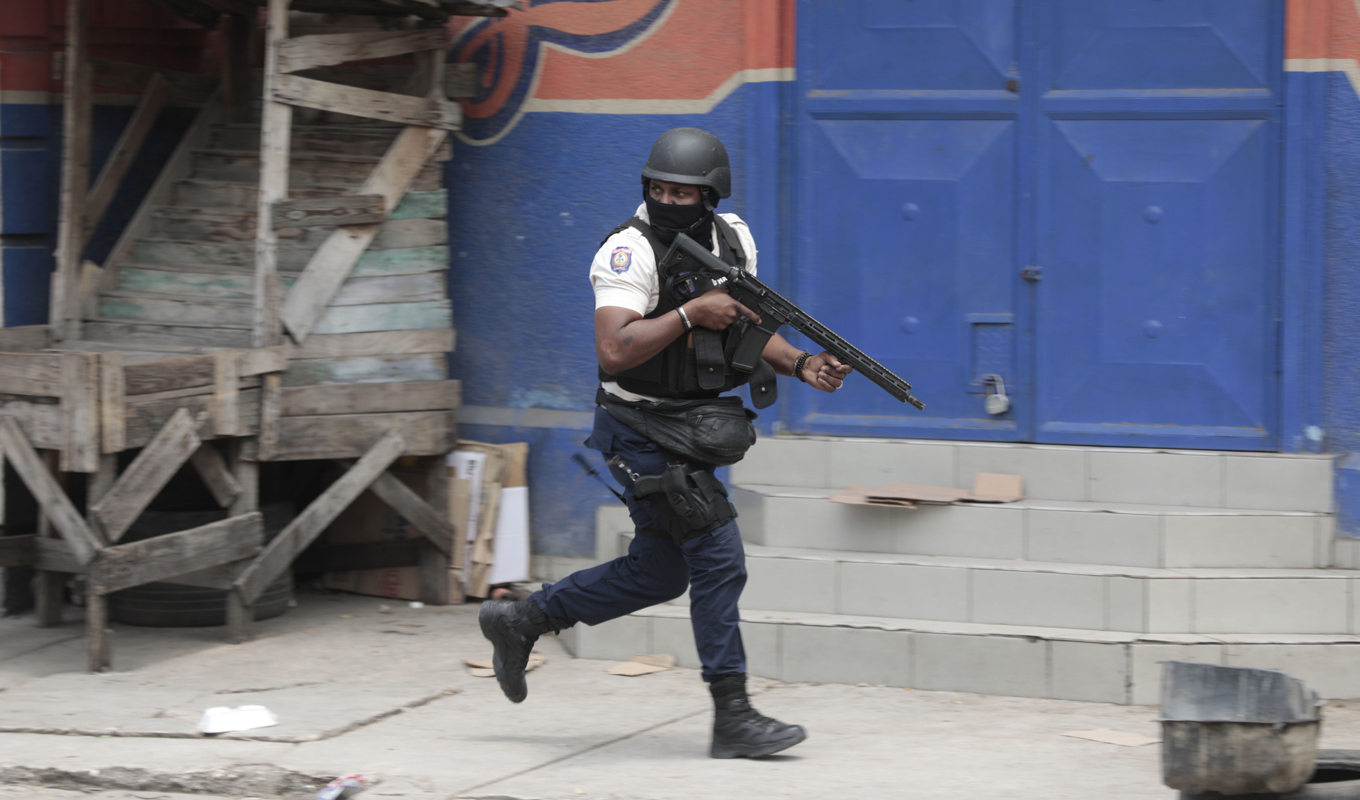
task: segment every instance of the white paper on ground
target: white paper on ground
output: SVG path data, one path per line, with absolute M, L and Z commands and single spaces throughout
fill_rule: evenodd
M 215 707 L 206 709 L 198 725 L 198 729 L 204 733 L 218 733 L 249 730 L 278 724 L 277 716 L 265 707 L 257 705 L 246 705 L 235 708 Z
M 1084 731 L 1071 731 L 1061 734 L 1065 736 L 1118 745 L 1136 747 L 1160 742 L 1160 739 L 1132 733 L 1107 729 L 1097 729 Z
M 502 488 L 494 540 L 494 559 L 488 580 L 491 585 L 505 584 L 530 580 L 530 555 L 528 487 Z

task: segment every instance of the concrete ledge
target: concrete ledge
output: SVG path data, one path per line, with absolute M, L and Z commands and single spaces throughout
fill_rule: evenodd
M 743 611 L 741 624 L 751 674 L 792 682 L 869 683 L 878 685 L 1129 704 L 1155 704 L 1160 700 L 1160 661 L 1175 659 L 1244 666 L 1284 669 L 1330 699 L 1360 698 L 1360 636 L 1222 635 L 1161 635 L 786 612 Z M 594 627 L 577 625 L 562 642 L 578 658 L 625 660 L 642 653 L 660 652 L 658 645 L 675 645 L 681 666 L 698 667 L 691 636 L 681 642 L 688 630 L 688 610 L 682 607 L 658 606 Z
M 915 510 L 845 505 L 826 501 L 835 490 L 802 487 L 742 484 L 732 491 L 745 540 L 769 546 L 890 553 L 1070 562 L 1153 568 L 1319 568 L 1333 565 L 1334 517 L 1325 513 L 1080 501 L 1026 500 L 1008 504 L 922 505 Z

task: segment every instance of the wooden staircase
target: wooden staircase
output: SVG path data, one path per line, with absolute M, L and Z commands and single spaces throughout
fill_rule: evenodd
M 458 128 L 459 112 L 444 91 L 444 29 L 430 13 L 506 14 L 501 0 L 407 4 L 415 18 L 329 33 L 330 15 L 310 18 L 311 34 L 289 38 L 289 0 L 268 0 L 263 93 L 255 124 L 227 121 L 251 116 L 209 100 L 103 265 L 78 263 L 89 209 L 99 205 L 78 192 L 89 135 L 89 89 L 69 94 L 65 151 L 62 224 L 51 326 L 0 331 L 0 449 L 40 504 L 38 534 L 0 538 L 0 565 L 34 564 L 39 571 L 39 625 L 58 624 L 63 583 L 70 574 L 85 575 L 90 669 L 108 668 L 107 593 L 161 579 L 227 590 L 229 639 L 244 641 L 256 599 L 362 491 L 372 491 L 418 529 L 422 600 L 437 604 L 457 598 L 455 531 L 449 523 L 445 455 L 454 448 L 460 387 L 446 375 L 454 338 L 445 272 L 449 261 L 442 163 L 452 154 L 446 132 Z M 265 542 L 258 506 L 260 461 L 336 460 L 344 472 L 271 541 Z M 119 539 L 180 468 L 193 468 L 230 516 L 219 523 L 124 544 Z M 371 68 L 347 83 L 342 62 L 414 52 L 417 96 L 375 89 Z M 67 84 L 79 87 L 87 70 L 82 29 L 86 0 L 68 0 L 72 27 Z M 415 459 L 427 477 L 420 493 L 386 471 L 400 458 Z M 89 474 L 83 516 L 62 488 L 67 471 Z M 171 86 L 157 73 L 135 119 L 149 119 Z M 128 162 L 145 130 L 121 140 L 110 163 Z M 241 96 L 243 47 L 237 48 L 228 95 Z M 118 453 L 136 448 L 142 451 L 120 471 Z M 392 14 L 391 3 L 370 3 L 374 14 Z

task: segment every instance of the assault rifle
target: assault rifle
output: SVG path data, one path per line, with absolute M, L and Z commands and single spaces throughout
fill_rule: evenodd
M 670 268 L 685 257 L 695 262 L 699 270 L 712 278 L 726 280 L 721 285 L 732 297 L 761 316 L 762 326 L 749 322 L 732 359 L 732 367 L 745 372 L 752 372 L 758 366 L 761 354 L 769 339 L 781 325 L 787 324 L 886 391 L 898 400 L 923 410 L 925 404 L 910 394 L 911 385 L 803 311 L 753 276 L 739 268 L 725 264 L 704 247 L 683 233 L 677 235 L 662 264 Z

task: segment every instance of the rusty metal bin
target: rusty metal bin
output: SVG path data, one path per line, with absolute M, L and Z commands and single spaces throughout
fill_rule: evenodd
M 1314 771 L 1321 720 L 1319 696 L 1298 680 L 1279 671 L 1173 661 L 1164 664 L 1161 708 L 1163 780 L 1168 786 L 1188 794 L 1215 792 L 1225 795 L 1291 792 L 1303 785 Z

